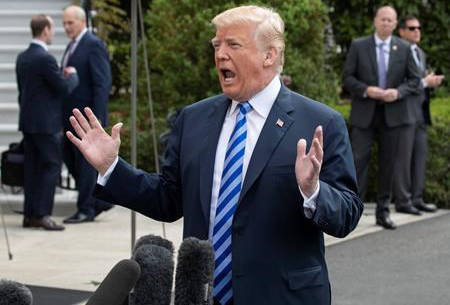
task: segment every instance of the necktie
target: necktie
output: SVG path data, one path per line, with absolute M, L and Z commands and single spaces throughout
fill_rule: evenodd
M 214 294 L 215 299 L 223 305 L 229 304 L 232 300 L 233 293 L 232 289 L 231 250 L 232 222 L 234 213 L 236 209 L 240 194 L 242 183 L 243 163 L 247 133 L 246 122 L 246 114 L 252 110 L 251 105 L 247 102 L 238 104 L 239 110 L 234 129 L 230 137 L 225 155 L 224 168 L 222 174 L 213 232 L 213 245 L 215 253 Z
M 67 65 L 68 61 L 74 50 L 75 44 L 76 41 L 72 39 L 67 48 L 67 51 L 64 56 L 62 68 L 64 69 Z
M 378 84 L 380 88 L 385 89 L 386 87 L 386 66 L 384 52 L 384 44 L 386 43 L 381 43 L 377 46 L 379 47 L 378 74 Z
M 418 47 L 414 48 L 415 54 L 416 52 L 417 63 L 420 68 L 422 68 L 422 63 L 420 53 L 418 48 L 416 48 Z

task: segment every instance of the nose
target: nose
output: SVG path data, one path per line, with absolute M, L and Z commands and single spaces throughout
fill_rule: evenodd
M 225 60 L 229 58 L 228 54 L 225 47 L 223 46 L 217 46 L 215 50 L 215 55 L 217 59 L 221 60 Z

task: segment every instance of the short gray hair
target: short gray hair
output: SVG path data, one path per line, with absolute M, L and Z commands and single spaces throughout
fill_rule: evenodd
M 278 56 L 276 62 L 278 74 L 282 72 L 284 63 L 284 52 L 285 48 L 284 33 L 284 23 L 279 14 L 270 8 L 251 5 L 249 6 L 241 6 L 227 10 L 214 17 L 211 22 L 217 29 L 234 25 L 244 24 L 255 25 L 256 27 L 256 41 L 262 43 L 263 48 L 268 49 L 274 47 L 278 52 Z

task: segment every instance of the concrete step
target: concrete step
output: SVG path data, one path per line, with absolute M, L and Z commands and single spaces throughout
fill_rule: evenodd
M 29 43 L 32 38 L 30 29 L 26 26 L 22 26 L 20 27 L 0 27 L 0 41 L 4 42 L 8 42 L 8 44 L 25 44 Z M 66 45 L 69 41 L 62 27 L 55 27 L 55 35 L 52 42 L 54 44 Z
M 44 11 L 41 9 L 17 9 L 13 10 L 3 9 L 3 4 L 2 2 L 2 7 L 0 10 L 0 27 L 20 27 L 29 26 L 30 22 L 32 16 L 38 14 L 44 14 L 48 15 L 53 19 L 55 26 L 60 27 L 62 26 L 62 10 L 49 9 Z M 4 1 L 2 0 L 0 2 Z
M 18 118 L 19 108 L 18 103 L 0 103 L 0 120 L 1 124 L 17 124 L 18 122 Z
M 18 131 L 18 127 L 17 123 L 15 124 L 0 124 L 0 146 L 6 146 L 10 144 L 8 143 L 20 141 L 22 137 L 22 134 Z
M 67 5 L 71 3 L 71 1 L 51 0 L 27 0 L 17 1 L 5 0 L 1 0 L 1 9 L 6 10 L 22 10 L 20 9 L 29 10 L 36 10 L 45 13 L 45 11 L 59 10 L 63 10 Z
M 10 64 L 0 63 L 0 82 L 16 82 L 15 69 L 15 64 Z
M 17 86 L 15 82 L 0 82 L 0 104 L 5 103 L 13 103 L 18 101 L 17 97 L 18 95 L 17 90 Z
M 31 38 L 29 38 L 28 41 L 21 43 L 23 44 L 18 44 L 0 45 L 0 63 L 6 63 L 8 64 L 15 63 L 17 57 L 19 53 L 27 49 Z M 49 52 L 57 58 L 58 63 L 60 63 L 62 57 L 66 47 L 66 44 L 54 44 L 49 47 Z

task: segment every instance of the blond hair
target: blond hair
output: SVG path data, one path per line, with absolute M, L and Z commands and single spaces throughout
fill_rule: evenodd
M 281 73 L 283 69 L 285 44 L 284 37 L 284 23 L 279 14 L 270 8 L 255 6 L 241 6 L 227 10 L 214 17 L 211 22 L 217 29 L 234 25 L 256 25 L 255 40 L 266 50 L 273 47 L 277 50 L 277 57 L 276 64 L 277 72 Z

